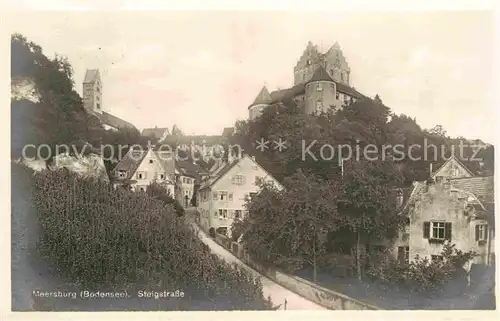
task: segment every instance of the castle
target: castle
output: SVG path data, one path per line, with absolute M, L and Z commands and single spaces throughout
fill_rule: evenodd
M 103 110 L 102 97 L 102 83 L 100 77 L 99 69 L 87 69 L 83 83 L 83 97 L 84 109 L 90 114 L 96 116 L 107 130 L 118 130 L 128 128 L 135 128 L 135 126 Z
M 264 86 L 261 90 L 252 104 L 248 107 L 250 121 L 261 115 L 263 110 L 272 104 L 278 103 L 282 103 L 286 105 L 294 104 L 302 108 L 307 114 L 317 114 L 328 111 L 332 109 L 336 110 L 342 108 L 343 104 L 366 98 L 366 96 L 360 93 L 350 86 L 350 77 L 351 71 L 346 59 L 338 43 L 336 43 L 325 53 L 320 53 L 316 45 L 309 42 L 305 50 L 294 68 L 294 86 L 288 89 L 278 90 L 269 93 L 268 89 Z

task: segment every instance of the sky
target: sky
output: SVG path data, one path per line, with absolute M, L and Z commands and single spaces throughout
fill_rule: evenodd
M 351 85 L 367 96 L 378 94 L 395 113 L 414 117 L 422 128 L 431 128 L 440 123 L 450 135 L 493 142 L 495 137 L 493 97 L 494 92 L 492 73 L 494 39 L 493 16 L 488 11 L 424 12 L 373 12 L 369 13 L 335 12 L 221 11 L 217 12 L 54 12 L 18 13 L 11 18 L 12 32 L 19 32 L 42 47 L 45 54 L 52 57 L 56 52 L 68 58 L 74 69 L 75 89 L 81 94 L 85 69 L 100 69 L 103 86 L 103 109 L 132 123 L 140 129 L 148 127 L 171 127 L 174 123 L 187 134 L 219 135 L 223 128 L 233 126 L 236 120 L 248 118 L 248 108 L 264 84 L 270 91 L 293 86 L 293 68 L 310 40 L 323 52 L 338 41 L 351 68 Z

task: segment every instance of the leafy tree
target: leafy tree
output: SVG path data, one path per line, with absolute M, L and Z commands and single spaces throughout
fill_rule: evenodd
M 398 215 L 396 204 L 394 189 L 394 185 L 399 179 L 399 173 L 393 164 L 388 162 L 374 162 L 363 160 L 359 162 L 350 161 L 345 164 L 346 168 L 343 175 L 341 185 L 341 194 L 337 201 L 339 212 L 345 227 L 350 231 L 356 235 L 356 242 L 357 270 L 358 278 L 361 278 L 361 248 L 362 242 L 371 238 L 378 239 L 390 239 L 396 237 L 398 231 L 404 224 L 402 216 Z
M 185 210 L 178 200 L 174 199 L 167 189 L 158 183 L 153 182 L 147 187 L 146 191 L 147 195 L 148 195 L 160 201 L 164 204 L 173 206 L 175 211 L 178 216 L 182 216 L 185 214 Z
M 246 248 L 252 258 L 256 261 L 274 265 L 290 271 L 301 268 L 304 263 L 310 264 L 316 272 L 317 258 L 323 253 L 326 234 L 337 227 L 338 221 L 335 204 L 336 188 L 332 181 L 327 181 L 313 175 L 306 175 L 299 170 L 294 176 L 285 179 L 285 187 L 284 191 L 279 191 L 270 186 L 264 185 L 261 192 L 252 198 L 248 205 L 249 215 L 241 221 L 237 221 L 233 224 L 233 228 L 239 235 L 243 234 L 243 240 Z

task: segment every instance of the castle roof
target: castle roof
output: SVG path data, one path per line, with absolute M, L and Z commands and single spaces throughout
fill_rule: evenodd
M 333 80 L 323 66 L 319 66 L 315 71 L 312 77 L 311 78 L 307 83 L 309 83 L 319 81 L 327 81 L 334 82 Z
M 251 106 L 259 104 L 267 104 L 271 103 L 272 100 L 268 90 L 267 90 L 266 86 L 263 86 L 263 87 L 252 104 Z
M 83 83 L 94 83 L 99 77 L 99 70 L 97 69 L 87 69 Z

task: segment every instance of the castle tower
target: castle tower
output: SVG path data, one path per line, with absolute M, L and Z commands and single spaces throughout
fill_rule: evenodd
M 331 77 L 335 82 L 342 83 L 350 86 L 350 75 L 351 71 L 348 63 L 337 41 L 323 56 L 324 66 L 327 71 Z
M 338 108 L 338 102 L 336 98 L 336 84 L 330 76 L 323 66 L 319 65 L 310 80 L 306 82 L 305 89 L 305 112 L 308 114 L 320 114 L 329 110 Z
M 350 68 L 337 41 L 325 54 L 320 53 L 316 45 L 309 42 L 301 57 L 294 68 L 294 86 L 309 81 L 318 67 L 322 65 L 334 81 L 348 85 L 350 84 Z
M 249 119 L 252 120 L 256 118 L 261 115 L 264 109 L 267 108 L 272 101 L 272 99 L 265 85 L 263 87 L 252 104 L 248 107 L 249 111 Z
M 86 72 L 83 84 L 83 97 L 84 107 L 87 112 L 93 114 L 102 114 L 102 108 L 103 110 L 102 101 L 102 85 L 98 69 L 88 69 Z
M 309 40 L 309 42 L 301 57 L 294 68 L 294 85 L 296 85 L 307 82 L 313 75 L 316 69 L 321 63 L 321 55 L 316 45 L 314 45 Z

